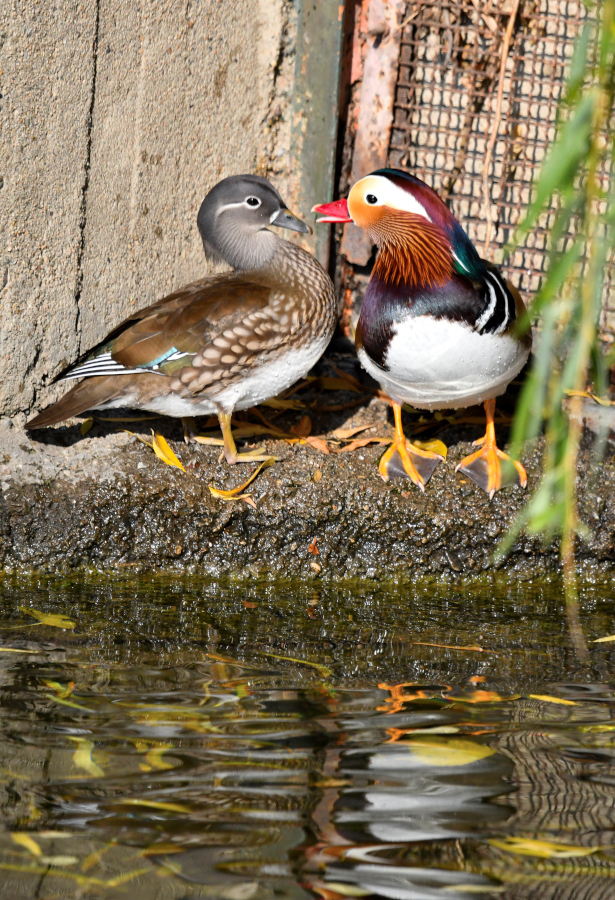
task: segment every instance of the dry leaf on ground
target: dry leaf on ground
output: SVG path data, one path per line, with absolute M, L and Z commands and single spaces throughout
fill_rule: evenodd
M 261 464 L 244 483 L 235 488 L 226 490 L 215 488 L 210 485 L 209 488 L 210 492 L 215 498 L 227 501 L 232 500 L 243 500 L 247 502 L 251 500 L 250 495 L 243 495 L 243 491 L 249 486 L 263 469 L 269 467 L 275 463 L 275 459 L 271 457 L 261 463 Z M 250 505 L 255 505 L 253 499 Z
M 549 695 L 529 694 L 529 698 L 538 700 L 540 701 L 563 705 L 577 705 L 576 702 Z
M 165 438 L 160 434 L 155 433 L 152 429 L 152 447 L 157 457 L 161 459 L 167 465 L 178 468 L 185 472 L 186 471 L 184 467 L 168 444 Z
M 69 736 L 69 739 L 77 744 L 78 746 L 73 755 L 73 761 L 76 767 L 84 770 L 94 777 L 104 777 L 104 770 L 94 762 L 92 758 L 92 752 L 94 748 L 93 742 L 77 737 Z
M 139 435 L 124 428 L 125 432 L 137 438 L 139 441 L 152 449 L 158 458 L 166 464 L 170 466 L 178 468 L 185 472 L 186 471 L 184 467 L 168 444 L 165 438 L 152 430 L 152 442 L 148 441 Z
M 589 856 L 603 848 L 597 847 L 580 847 L 572 845 L 514 836 L 510 836 L 501 840 L 489 839 L 488 843 L 493 846 L 519 855 L 553 859 L 562 859 Z
M 336 429 L 332 432 L 332 436 L 337 439 L 348 439 L 361 432 L 371 427 L 373 427 L 372 424 L 366 424 L 362 425 L 349 427 L 341 427 Z
M 461 738 L 448 738 L 436 736 L 432 738 L 412 738 L 408 741 L 398 742 L 395 746 L 407 748 L 418 761 L 426 765 L 442 767 L 453 767 L 469 765 L 495 754 L 496 751 L 489 746 Z
M 426 441 L 412 441 L 413 444 L 419 448 L 427 451 L 434 452 L 446 458 L 448 450 L 447 446 L 441 441 L 437 439 Z
M 304 415 L 298 424 L 291 426 L 291 431 L 297 438 L 306 438 L 310 435 L 312 428 L 312 421 L 308 415 Z
M 58 614 L 47 614 L 35 609 L 23 607 L 20 606 L 19 609 L 23 612 L 37 619 L 40 624 L 69 630 L 75 628 L 75 622 L 65 616 Z
M 382 443 L 389 444 L 392 442 L 392 438 L 378 437 L 369 437 L 355 440 L 348 444 L 344 447 L 336 450 L 337 453 L 348 452 L 352 452 L 353 450 L 361 448 L 373 443 Z

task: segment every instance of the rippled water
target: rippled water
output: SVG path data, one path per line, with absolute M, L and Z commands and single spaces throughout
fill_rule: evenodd
M 590 662 L 578 661 L 570 645 L 559 583 L 481 584 L 463 587 L 432 583 L 396 590 L 294 584 L 248 588 L 189 579 L 125 578 L 114 580 L 6 579 L 0 582 L 0 803 L 0 882 L 2 898 L 89 898 L 258 900 L 356 897 L 413 900 L 486 897 L 546 900 L 605 900 L 615 898 L 615 643 L 590 644 Z M 615 591 L 611 583 L 584 586 L 581 619 L 587 641 L 615 633 Z

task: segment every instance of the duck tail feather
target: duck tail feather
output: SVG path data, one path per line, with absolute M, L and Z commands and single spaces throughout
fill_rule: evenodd
M 99 406 L 104 403 L 114 398 L 118 391 L 117 383 L 114 378 L 106 377 L 92 377 L 86 379 L 71 389 L 64 397 L 52 404 L 26 423 L 26 429 L 31 430 L 45 427 L 57 424 L 67 419 Z

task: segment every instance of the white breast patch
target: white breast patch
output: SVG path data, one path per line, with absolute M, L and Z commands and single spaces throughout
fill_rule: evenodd
M 393 398 L 419 408 L 429 409 L 464 408 L 501 395 L 526 362 L 529 352 L 525 346 L 507 335 L 480 334 L 466 324 L 428 316 L 408 317 L 397 325 L 385 358 L 386 370 L 379 367 L 369 358 L 363 349 L 359 350 L 359 358 L 366 369 Z

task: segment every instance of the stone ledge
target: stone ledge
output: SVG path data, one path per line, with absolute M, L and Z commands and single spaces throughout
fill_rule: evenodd
M 151 450 L 118 428 L 132 427 L 147 436 L 150 422 L 96 425 L 86 437 L 81 436 L 78 423 L 28 435 L 17 420 L 0 421 L 0 566 L 7 570 L 63 571 L 79 567 L 121 570 L 190 570 L 217 577 L 289 577 L 412 581 L 424 575 L 459 577 L 489 571 L 494 549 L 521 508 L 526 496 L 519 488 L 504 489 L 492 499 L 454 471 L 454 465 L 469 449 L 469 440 L 478 436 L 481 427 L 451 426 L 440 436 L 449 447 L 448 461 L 439 466 L 424 494 L 405 481 L 383 483 L 377 474 L 378 444 L 349 453 L 325 455 L 312 447 L 267 440 L 267 450 L 281 457 L 276 465 L 263 471 L 249 489 L 257 509 L 242 502 L 225 502 L 212 498 L 207 486 L 232 487 L 245 480 L 254 467 L 243 464 L 232 469 L 218 461 L 218 448 L 181 443 L 179 423 L 161 418 L 154 423 L 189 468 L 185 473 L 162 464 Z M 581 453 L 579 472 L 580 509 L 591 535 L 578 546 L 581 565 L 603 571 L 615 571 L 615 448 L 611 441 L 599 473 L 592 476 L 590 443 Z M 557 545 L 543 545 L 536 536 L 522 535 L 500 567 L 516 577 L 525 577 L 559 569 Z M 390 430 L 385 403 L 374 400 L 352 417 L 371 416 L 375 424 Z M 542 449 L 539 443 L 525 459 L 531 489 L 538 484 Z M 315 482 L 316 469 L 323 475 Z

